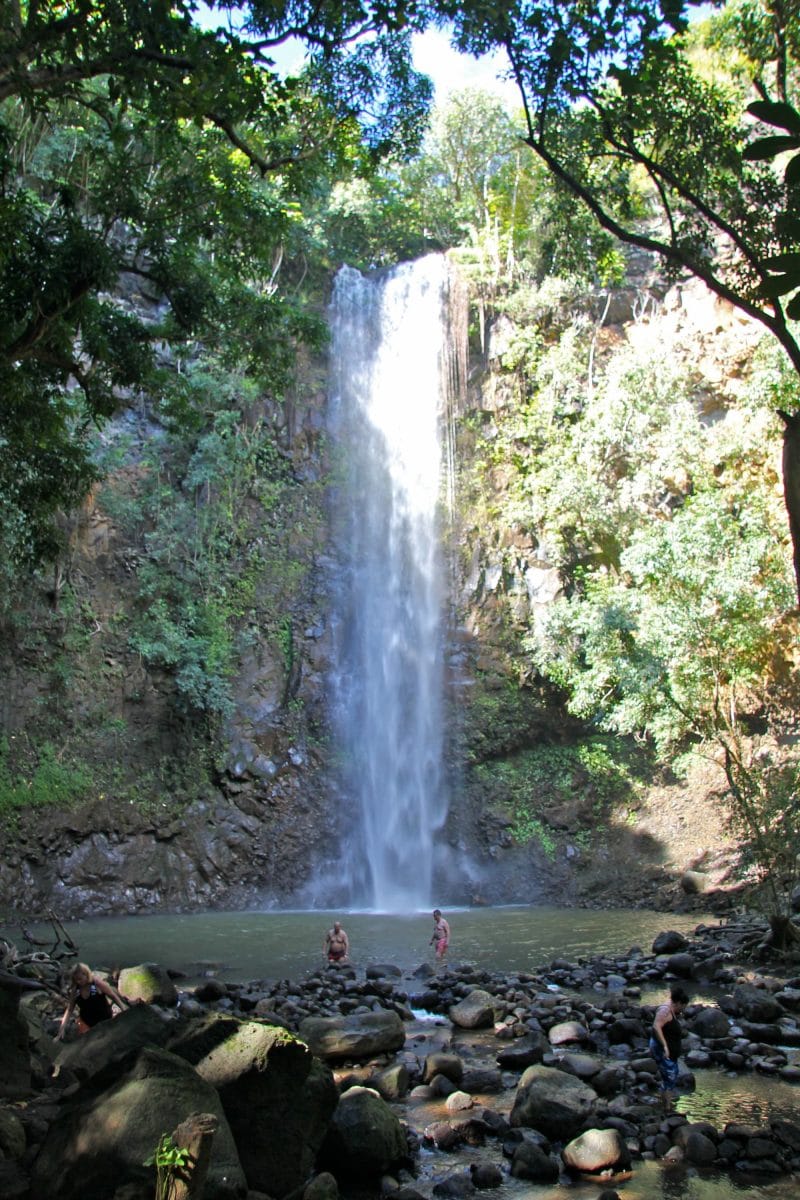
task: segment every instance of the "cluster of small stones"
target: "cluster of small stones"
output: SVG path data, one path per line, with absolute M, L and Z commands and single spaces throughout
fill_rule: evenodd
M 427 964 L 416 971 L 409 991 L 396 965 L 372 965 L 361 980 L 353 967 L 322 968 L 301 982 L 226 984 L 212 978 L 181 1000 L 188 1012 L 209 1005 L 297 1030 L 306 1017 L 338 1017 L 390 1009 L 407 1022 L 420 1010 L 442 1016 L 458 1034 L 458 1051 L 420 1056 L 408 1050 L 339 1065 L 335 1073 L 341 1092 L 357 1083 L 372 1087 L 389 1103 L 433 1099 L 445 1104 L 449 1117 L 419 1130 L 406 1129 L 412 1156 L 422 1143 L 446 1153 L 496 1143 L 506 1166 L 481 1162 L 447 1175 L 432 1188 L 435 1195 L 459 1195 L 500 1185 L 506 1171 L 515 1177 L 546 1184 L 588 1171 L 588 1178 L 613 1180 L 623 1177 L 633 1160 L 653 1159 L 768 1176 L 800 1172 L 800 1127 L 779 1119 L 762 1129 L 732 1122 L 719 1131 L 708 1123 L 660 1113 L 655 1065 L 646 1048 L 655 1006 L 641 1003 L 642 989 L 666 990 L 672 982 L 709 985 L 720 994 L 718 1003 L 691 1003 L 685 1015 L 684 1061 L 689 1068 L 716 1066 L 731 1073 L 752 1070 L 800 1083 L 800 1067 L 790 1065 L 782 1047 L 800 1046 L 800 977 L 786 980 L 750 973 L 735 964 L 736 936 L 700 926 L 691 942 L 673 931 L 658 936 L 649 955 L 636 947 L 623 956 L 554 961 L 537 972 L 504 975 L 465 965 L 435 971 Z M 584 1137 L 612 1136 L 616 1141 L 581 1167 L 584 1147 L 514 1120 L 486 1105 L 485 1096 L 519 1089 L 521 1073 L 536 1063 L 587 1083 L 597 1097 L 582 1130 Z M 418 1196 L 411 1175 L 402 1171 L 397 1179 L 385 1179 L 383 1192 L 407 1200 Z M 478 1049 L 467 1040 L 471 1031 L 487 1030 L 495 1064 L 472 1061 L 486 1049 L 485 1036 Z M 691 1069 L 679 1081 L 683 1091 L 695 1087 Z

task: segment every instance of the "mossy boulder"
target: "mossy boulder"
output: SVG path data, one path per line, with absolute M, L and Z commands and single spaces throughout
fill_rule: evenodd
M 141 1000 L 147 1003 L 153 1003 L 170 1007 L 177 1003 L 178 995 L 177 990 L 166 969 L 155 963 L 144 963 L 125 968 L 119 973 L 118 990 L 123 997 L 131 1001 Z
M 212 1112 L 219 1121 L 212 1145 L 210 1166 L 204 1193 L 205 1200 L 240 1200 L 248 1190 L 237 1151 L 218 1093 L 183 1059 L 160 1048 L 147 1048 L 140 1051 L 130 1069 L 108 1084 L 109 1072 L 96 1076 L 80 1088 L 51 1126 L 33 1168 L 31 1200 L 105 1200 L 126 1183 L 155 1184 L 154 1167 L 143 1165 L 153 1154 L 163 1134 L 171 1132 L 194 1112 Z
M 191 1063 L 203 1079 L 216 1088 L 232 1131 L 249 1187 L 279 1198 L 299 1187 L 310 1174 L 339 1097 L 330 1068 L 315 1060 L 308 1047 L 285 1029 L 221 1014 L 209 1014 L 202 1019 L 186 1023 L 168 1045 L 171 1050 Z

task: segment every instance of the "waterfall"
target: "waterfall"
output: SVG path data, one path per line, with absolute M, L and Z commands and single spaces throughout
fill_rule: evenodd
M 338 273 L 331 308 L 331 358 L 330 431 L 338 476 L 334 482 L 334 542 L 339 563 L 334 635 L 336 666 L 333 682 L 333 706 L 345 803 L 339 871 L 349 904 L 387 911 L 406 911 L 431 906 L 435 832 L 442 827 L 447 811 L 443 765 L 443 587 L 440 519 L 446 482 L 443 478 L 442 429 L 447 427 L 447 265 L 440 255 L 365 276 L 346 266 Z

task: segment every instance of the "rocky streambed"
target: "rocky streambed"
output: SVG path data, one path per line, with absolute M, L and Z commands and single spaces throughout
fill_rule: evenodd
M 117 984 L 124 995 L 144 1001 L 65 1046 L 53 1041 L 59 1007 L 50 993 L 1 989 L 9 1033 L 0 1052 L 5 1099 L 0 1110 L 0 1194 L 12 1200 L 145 1200 L 153 1195 L 154 1167 L 144 1165 L 161 1139 L 194 1113 L 211 1113 L 216 1125 L 204 1195 L 210 1200 L 386 1195 L 400 1200 L 514 1187 L 515 1181 L 567 1186 L 579 1181 L 614 1190 L 646 1161 L 758 1179 L 800 1177 L 800 1089 L 797 1121 L 783 1117 L 759 1126 L 729 1120 L 723 1127 L 662 1113 L 647 1038 L 656 1001 L 677 978 L 698 996 L 685 1015 L 682 1091 L 690 1092 L 698 1069 L 773 1077 L 789 1085 L 800 1083 L 792 1049 L 800 1047 L 800 977 L 747 965 L 736 928 L 699 927 L 692 939 L 670 931 L 622 956 L 553 961 L 535 971 L 501 974 L 466 965 L 422 966 L 406 977 L 392 963 L 322 968 L 299 981 L 228 983 L 214 977 L 186 992 L 164 966 L 144 965 L 122 971 Z

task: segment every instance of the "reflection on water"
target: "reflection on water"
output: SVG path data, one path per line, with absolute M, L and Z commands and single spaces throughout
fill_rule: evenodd
M 102 918 L 67 923 L 67 929 L 79 947 L 80 957 L 98 968 L 157 961 L 197 979 L 209 966 L 228 981 L 297 979 L 321 964 L 324 932 L 338 916 L 350 935 L 353 960 L 360 967 L 372 962 L 391 962 L 407 970 L 432 957 L 428 942 L 433 924 L 429 913 L 395 914 L 316 911 L 310 912 L 247 912 Z M 634 944 L 649 954 L 654 937 L 665 928 L 690 934 L 702 918 L 630 910 L 598 911 L 511 907 L 445 911 L 453 931 L 449 959 L 497 971 L 532 971 L 560 956 L 572 960 L 599 954 L 625 954 Z M 14 925 L 6 925 L 0 933 L 14 938 Z
M 736 1076 L 710 1070 L 695 1071 L 696 1092 L 680 1096 L 677 1109 L 691 1121 L 708 1121 L 720 1130 L 727 1123 L 737 1122 L 758 1127 L 768 1127 L 770 1120 L 787 1119 L 797 1122 L 800 1117 L 800 1088 L 774 1078 L 752 1073 Z

